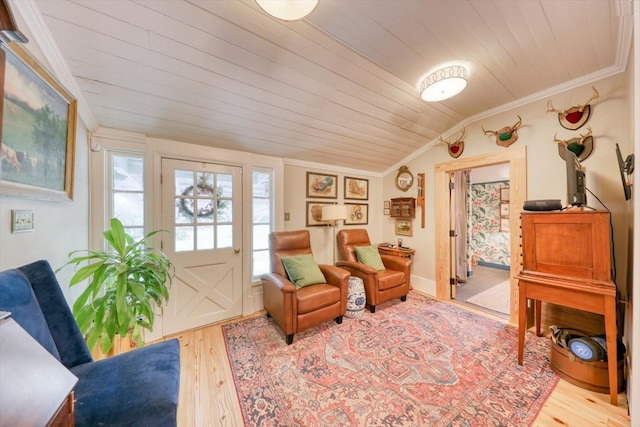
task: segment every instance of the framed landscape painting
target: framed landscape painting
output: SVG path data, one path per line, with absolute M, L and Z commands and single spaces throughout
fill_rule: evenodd
M 74 157 L 77 108 L 76 100 L 25 51 L 15 43 L 2 44 L 4 57 L 4 91 L 1 134 L 2 140 L 0 162 L 1 166 L 0 194 L 49 200 L 71 200 L 73 196 Z
M 306 183 L 307 188 L 306 195 L 309 198 L 326 198 L 337 199 L 337 175 L 321 174 L 317 173 L 307 172 Z
M 395 226 L 395 234 L 398 235 L 408 236 L 412 236 L 412 221 L 407 219 L 396 219 Z

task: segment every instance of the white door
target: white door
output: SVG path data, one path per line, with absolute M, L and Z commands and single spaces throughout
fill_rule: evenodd
M 163 311 L 163 335 L 168 335 L 235 317 L 242 314 L 242 286 L 241 223 L 242 219 L 241 168 L 232 166 L 162 158 L 162 213 L 162 228 L 171 232 L 170 237 L 163 239 L 163 250 L 175 266 L 175 275 L 170 292 L 169 300 Z

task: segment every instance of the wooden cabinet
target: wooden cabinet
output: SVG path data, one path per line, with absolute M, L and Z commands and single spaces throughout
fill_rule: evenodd
M 608 354 L 608 371 L 611 404 L 617 405 L 617 369 L 616 286 L 611 280 L 611 234 L 609 213 L 593 211 L 566 211 L 562 212 L 522 212 L 522 231 L 523 269 L 516 277 L 519 282 L 518 322 L 519 328 L 518 363 L 523 364 L 525 332 L 527 328 L 526 316 L 527 300 L 535 300 L 535 318 L 536 334 L 540 335 L 543 315 L 542 302 L 577 310 L 577 315 L 593 313 L 603 316 Z M 574 324 L 559 324 L 559 326 L 584 330 L 585 321 Z
M 392 198 L 390 206 L 390 216 L 396 218 L 415 218 L 415 210 L 416 202 L 415 198 Z
M 389 255 L 412 259 L 415 253 L 415 249 L 407 248 L 400 248 L 396 246 L 378 246 L 378 252 L 382 255 Z

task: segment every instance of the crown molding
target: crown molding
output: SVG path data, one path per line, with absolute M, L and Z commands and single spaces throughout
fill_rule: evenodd
M 27 50 L 30 43 L 34 43 L 38 46 L 57 79 L 76 99 L 78 103 L 78 116 L 91 133 L 98 128 L 98 123 L 90 109 L 76 80 L 71 73 L 63 56 L 59 50 L 37 6 L 33 0 L 9 0 L 12 10 L 21 17 L 28 31 L 32 37 L 29 42 L 24 46 Z

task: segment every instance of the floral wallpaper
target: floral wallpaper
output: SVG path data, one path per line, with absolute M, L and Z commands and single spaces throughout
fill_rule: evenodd
M 510 233 L 500 231 L 500 189 L 509 187 L 509 181 L 487 183 L 472 184 L 470 194 L 470 227 L 471 231 L 468 238 L 472 258 L 471 265 L 475 265 L 478 261 L 493 264 L 510 266 Z

